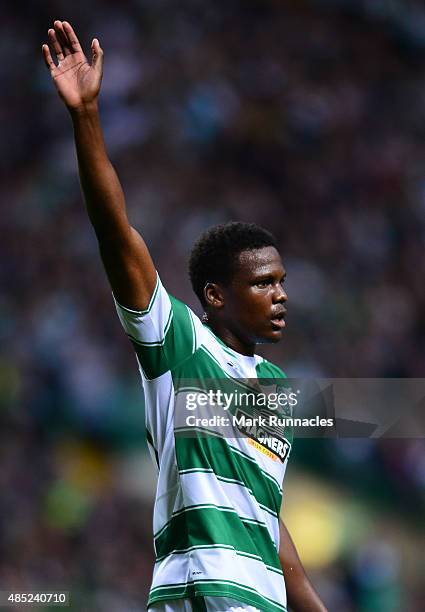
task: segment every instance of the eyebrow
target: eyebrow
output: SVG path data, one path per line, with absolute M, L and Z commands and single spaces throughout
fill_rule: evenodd
M 271 278 L 274 278 L 275 275 L 271 272 L 265 272 L 263 273 L 259 273 L 259 274 L 254 276 L 255 279 L 258 280 L 263 280 Z M 282 274 L 281 279 L 285 279 L 287 275 L 286 271 Z

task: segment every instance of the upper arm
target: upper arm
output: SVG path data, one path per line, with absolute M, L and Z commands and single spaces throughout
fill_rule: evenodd
M 152 297 L 146 309 L 138 311 L 123 307 L 116 298 L 116 304 L 118 315 L 123 326 L 132 343 L 145 377 L 149 379 L 154 379 L 175 368 L 187 359 L 196 351 L 198 344 L 198 335 L 197 328 L 200 324 L 199 320 L 186 305 L 167 293 L 158 276 Z
M 148 306 L 155 288 L 157 276 L 153 262 L 148 249 L 143 239 L 137 231 L 129 225 L 127 231 L 117 239 L 99 240 L 99 248 L 103 264 L 111 286 L 114 296 L 121 305 L 136 310 L 145 310 Z

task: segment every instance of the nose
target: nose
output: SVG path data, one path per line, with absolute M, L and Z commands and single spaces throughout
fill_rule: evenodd
M 282 285 L 283 284 L 277 284 L 276 289 L 274 293 L 274 302 L 277 303 L 285 303 L 288 299 L 288 298 L 287 294 Z

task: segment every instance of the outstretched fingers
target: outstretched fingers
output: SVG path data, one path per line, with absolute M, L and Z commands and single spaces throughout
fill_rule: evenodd
M 92 55 L 92 67 L 101 73 L 102 73 L 103 63 L 103 51 L 97 38 L 94 38 L 91 45 Z
M 51 44 L 59 62 L 63 60 L 64 58 L 64 52 L 60 43 L 57 37 L 56 33 L 54 29 L 50 28 L 48 31 L 48 34 L 49 40 Z
M 67 34 L 64 29 L 63 24 L 59 19 L 54 22 L 54 28 L 57 39 L 62 48 L 64 55 L 66 56 L 70 55 L 72 51 L 70 43 Z
M 51 74 L 52 74 L 56 67 L 56 66 L 52 58 L 50 50 L 48 45 L 43 43 L 42 48 L 43 55 L 47 68 L 50 70 Z
M 71 49 L 75 52 L 82 52 L 82 49 L 80 44 L 78 38 L 69 22 L 65 21 L 63 22 L 62 23 L 63 29 L 66 35 L 70 45 Z

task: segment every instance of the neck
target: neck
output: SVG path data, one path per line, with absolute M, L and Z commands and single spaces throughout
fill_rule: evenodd
M 255 343 L 250 343 L 242 339 L 225 325 L 220 324 L 220 322 L 208 320 L 208 325 L 214 333 L 217 336 L 229 347 L 240 354 L 248 356 L 253 356 L 255 351 Z

